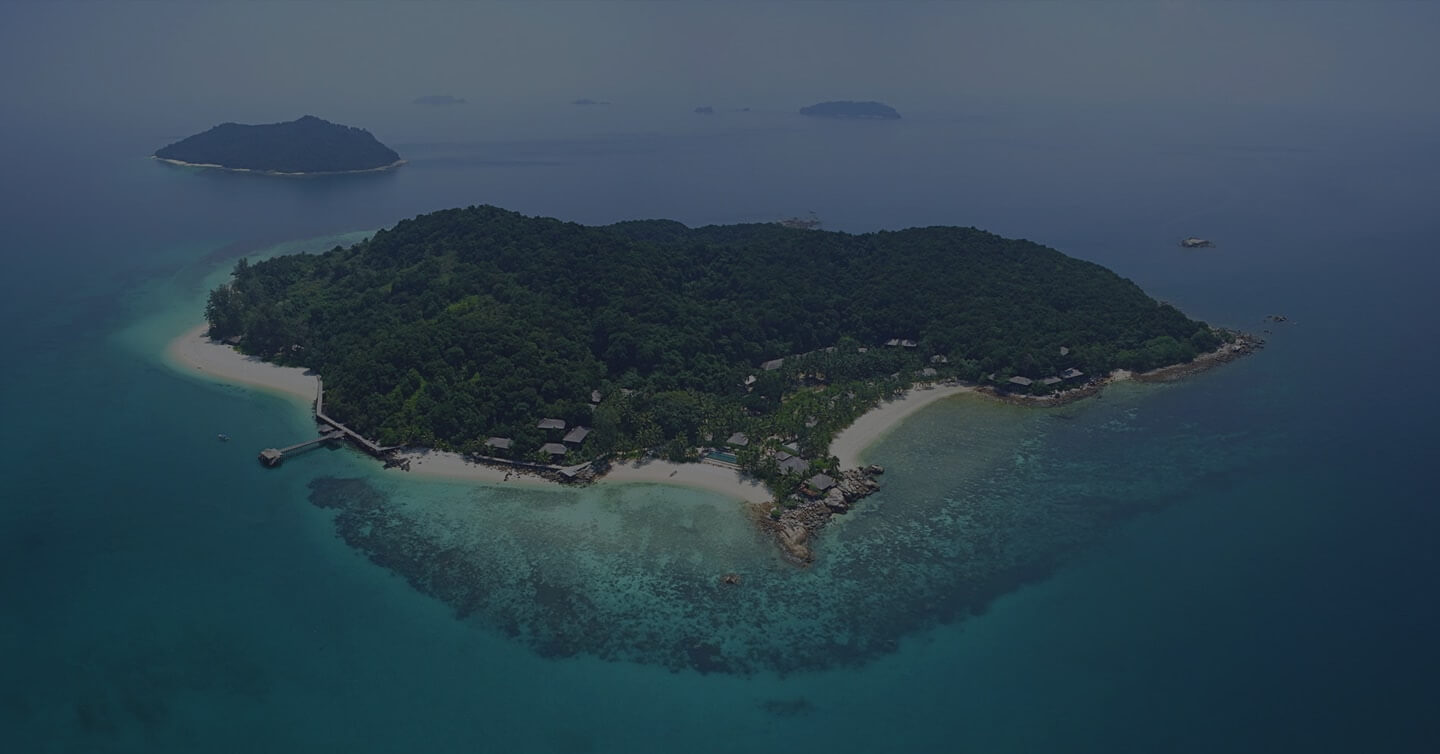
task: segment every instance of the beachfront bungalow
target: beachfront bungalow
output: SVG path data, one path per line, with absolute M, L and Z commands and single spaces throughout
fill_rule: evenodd
M 563 438 L 563 442 L 569 444 L 579 445 L 583 443 L 585 439 L 591 431 L 591 429 L 583 426 L 576 426 L 567 433 Z
M 747 446 L 749 442 L 749 438 L 744 433 L 736 432 L 727 439 L 727 444 L 732 446 L 741 447 Z
M 567 427 L 565 420 L 557 418 L 544 418 L 537 424 L 537 428 L 543 430 L 563 430 Z
M 778 468 L 782 473 L 793 474 L 799 474 L 803 473 L 809 469 L 809 462 L 802 458 L 784 453 L 785 457 L 782 461 L 780 458 L 781 453 L 777 453 Z
M 1083 372 L 1073 368 L 1068 368 L 1061 373 L 1061 377 L 1066 380 L 1076 379 L 1083 376 Z
M 1041 380 L 1042 385 L 1048 386 L 1052 386 L 1059 383 L 1063 381 L 1060 377 L 1048 377 Z
M 551 456 L 553 458 L 563 457 L 568 451 L 565 445 L 560 443 L 550 442 L 541 446 L 540 451 Z
M 483 446 L 500 450 L 510 450 L 514 444 L 512 438 L 498 437 L 490 437 L 485 442 Z
M 819 473 L 807 480 L 806 485 L 817 493 L 822 493 L 835 485 L 836 481 L 831 477 L 823 473 Z
M 1033 380 L 1022 376 L 1016 376 L 1009 379 L 1008 383 L 1011 387 L 1028 388 L 1033 384 Z

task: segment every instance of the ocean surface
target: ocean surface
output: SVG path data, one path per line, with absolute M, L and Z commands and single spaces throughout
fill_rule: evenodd
M 897 122 L 836 123 L 765 111 L 706 116 L 661 108 L 560 108 L 497 120 L 445 109 L 393 108 L 354 116 L 410 161 L 391 174 L 286 179 L 170 167 L 145 156 L 184 134 L 158 117 L 106 124 L 18 119 L 6 127 L 0 327 L 0 605 L 0 742 L 14 752 L 494 751 L 521 752 L 947 751 L 996 752 L 1434 751 L 1440 744 L 1437 564 L 1435 284 L 1440 280 L 1433 178 L 1440 161 L 1436 123 L 1387 121 L 1343 111 L 998 107 L 968 113 L 916 112 Z M 1100 398 L 1042 411 L 961 396 L 929 407 L 874 445 L 866 457 L 887 467 L 883 490 L 825 531 L 812 569 L 789 568 L 726 497 L 656 484 L 533 491 L 416 480 L 346 451 L 315 451 L 268 471 L 253 460 L 257 449 L 307 437 L 306 409 L 291 398 L 198 380 L 164 362 L 164 344 L 199 321 L 205 293 L 243 256 L 320 251 L 424 211 L 482 203 L 585 223 L 664 217 L 694 224 L 767 221 L 814 212 L 828 228 L 855 232 L 931 224 L 976 226 L 1105 264 L 1200 320 L 1265 334 L 1263 353 L 1175 384 L 1114 386 Z M 1215 249 L 1179 250 L 1188 234 L 1216 239 Z

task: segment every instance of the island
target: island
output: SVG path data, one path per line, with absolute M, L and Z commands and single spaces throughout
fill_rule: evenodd
M 366 130 L 337 124 L 309 115 L 293 121 L 260 125 L 225 123 L 157 150 L 153 157 L 172 164 L 281 175 L 302 175 L 365 172 L 392 169 L 404 163 L 398 154 L 381 143 Z
M 310 443 L 349 440 L 392 465 L 464 463 L 580 484 L 656 460 L 754 479 L 756 522 L 772 530 L 792 561 L 808 562 L 810 534 L 878 487 L 883 468 L 861 466 L 857 455 L 871 419 L 900 416 L 940 397 L 973 390 L 1018 403 L 1052 403 L 1092 394 L 1106 381 L 1133 372 L 1166 378 L 1242 356 L 1259 342 L 1190 318 L 1107 269 L 1028 241 L 1008 239 L 973 228 L 935 227 L 853 234 L 764 223 L 693 228 L 667 220 L 630 221 L 597 228 L 478 205 L 416 216 L 353 246 L 237 264 L 231 280 L 210 292 L 205 312 L 209 337 L 239 350 L 234 359 L 293 368 L 287 379 L 314 386 L 315 414 L 326 429 Z
M 1213 248 L 1215 244 L 1209 240 L 1197 237 L 1188 237 L 1181 240 L 1179 245 L 1183 248 Z
M 900 114 L 893 108 L 880 102 L 870 101 L 828 101 L 800 108 L 801 115 L 838 119 L 901 119 Z

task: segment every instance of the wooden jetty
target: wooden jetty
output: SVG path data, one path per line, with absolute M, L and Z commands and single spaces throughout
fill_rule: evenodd
M 267 467 L 277 467 L 286 456 L 324 442 L 348 439 L 373 456 L 384 458 L 400 446 L 382 447 L 323 413 L 323 380 L 317 377 L 317 393 L 315 401 L 315 419 L 325 427 L 318 437 L 283 448 L 266 448 L 259 453 L 259 461 Z
M 316 438 L 279 449 L 269 448 L 262 450 L 259 455 L 259 461 L 269 467 L 278 466 L 286 456 L 325 442 L 341 439 L 344 435 L 328 427 Z

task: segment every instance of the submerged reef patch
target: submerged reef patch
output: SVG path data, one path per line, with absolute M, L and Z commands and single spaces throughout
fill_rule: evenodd
M 310 483 L 313 504 L 336 511 L 336 532 L 370 560 L 403 576 L 414 588 L 449 605 L 458 617 L 509 636 L 547 657 L 590 656 L 714 674 L 792 673 L 859 664 L 896 650 L 904 637 L 981 612 L 998 596 L 1045 575 L 1119 522 L 1202 487 L 1225 483 L 1234 471 L 1264 461 L 1255 453 L 1267 440 L 1196 432 L 1192 426 L 1145 426 L 1120 400 L 1085 409 L 1085 421 L 1055 421 L 1043 411 L 1027 410 L 1023 428 L 982 433 L 967 447 L 935 443 L 917 434 L 879 492 L 824 536 L 818 561 L 809 569 L 790 568 L 740 513 L 723 505 L 690 504 L 668 487 L 594 488 L 576 491 L 472 489 L 471 498 L 436 501 L 402 486 L 390 491 L 367 479 L 320 478 Z M 955 463 L 959 452 L 970 465 L 963 473 L 932 473 Z M 719 576 L 733 572 L 743 577 L 738 584 L 725 583 Z M 790 706 L 776 705 L 776 714 L 790 714 Z

